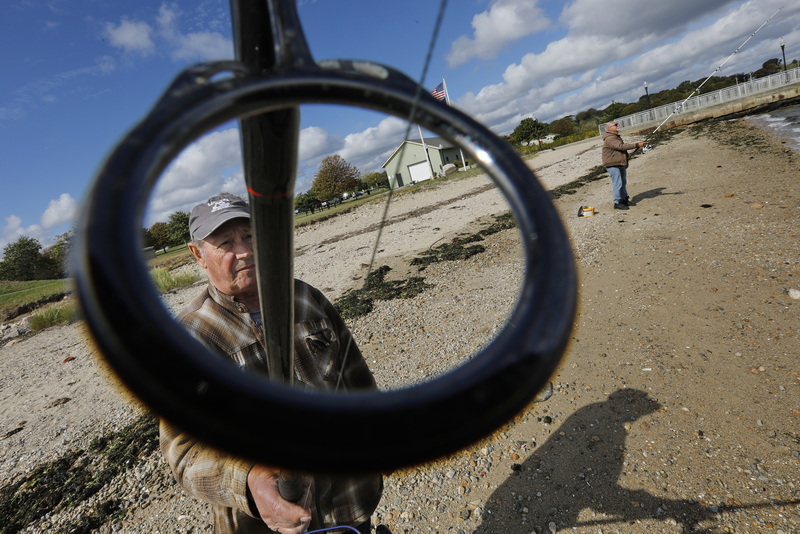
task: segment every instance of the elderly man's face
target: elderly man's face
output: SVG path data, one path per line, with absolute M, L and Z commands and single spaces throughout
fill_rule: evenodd
M 258 297 L 257 279 L 251 229 L 248 219 L 238 218 L 227 222 L 201 242 L 202 251 L 190 243 L 190 248 L 200 264 L 207 272 L 209 280 L 217 289 L 242 301 Z

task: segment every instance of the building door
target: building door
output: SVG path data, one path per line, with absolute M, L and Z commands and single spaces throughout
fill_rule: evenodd
M 423 161 L 412 165 L 409 165 L 408 169 L 412 181 L 417 182 L 427 180 L 431 178 L 431 171 L 427 161 Z

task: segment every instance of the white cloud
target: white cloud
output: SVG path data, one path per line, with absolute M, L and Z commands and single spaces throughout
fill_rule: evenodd
M 172 30 L 175 24 L 178 15 L 177 6 L 169 6 L 166 4 L 161 4 L 158 11 L 157 19 L 157 23 L 161 30 L 163 32 Z
M 145 22 L 134 22 L 123 18 L 121 22 L 117 25 L 110 23 L 106 23 L 104 29 L 104 34 L 112 45 L 123 50 L 127 53 L 136 53 L 145 56 L 149 55 L 155 51 L 155 44 L 152 39 L 153 28 Z
M 68 194 L 64 192 L 58 199 L 50 201 L 48 207 L 41 217 L 41 226 L 46 229 L 74 220 L 77 212 L 78 202 Z
M 338 153 L 342 157 L 359 168 L 363 172 L 372 172 L 377 164 L 378 168 L 386 159 L 381 160 L 382 155 L 395 149 L 400 143 L 407 128 L 407 122 L 395 117 L 387 117 L 379 122 L 376 127 L 370 127 L 360 132 L 346 135 L 344 146 Z
M 168 42 L 170 58 L 177 61 L 192 60 L 214 60 L 232 58 L 234 54 L 232 41 L 218 32 L 205 31 L 181 33 L 178 26 L 179 19 L 181 14 L 175 7 L 161 4 L 157 18 L 157 24 L 159 28 L 159 35 Z
M 779 7 L 779 0 L 700 2 L 685 0 L 649 6 L 628 17 L 617 17 L 618 13 L 632 10 L 623 0 L 598 3 L 593 0 L 576 0 L 565 6 L 559 20 L 566 34 L 548 44 L 544 50 L 528 53 L 505 69 L 502 80 L 456 98 L 457 105 L 497 131 L 508 132 L 515 126 L 514 119 L 536 113 L 540 120 L 549 121 L 593 107 L 602 109 L 612 101 L 631 101 L 643 96 L 643 80 L 649 80 L 651 89 L 673 87 L 685 80 L 701 80 L 712 73 L 715 67 L 732 53 L 753 30 Z M 764 61 L 758 57 L 775 57 L 775 52 L 766 43 L 768 30 L 778 23 L 795 28 L 800 8 L 786 6 L 769 26 L 734 57 L 721 74 L 752 71 Z
M 652 2 L 645 6 L 636 6 L 625 0 L 607 0 L 601 3 L 594 0 L 575 0 L 565 6 L 560 17 L 561 22 L 567 26 L 572 34 L 583 35 L 595 35 L 624 38 L 654 34 L 663 36 L 672 35 L 685 29 L 687 23 L 698 20 L 710 13 L 723 9 L 729 4 L 739 3 L 740 0 L 729 0 L 709 2 L 699 2 L 695 0 L 673 0 L 669 2 Z
M 315 126 L 311 126 L 301 130 L 299 140 L 299 151 L 298 160 L 302 161 L 314 159 L 332 153 L 344 144 L 341 139 L 333 137 L 322 128 Z
M 511 42 L 545 29 L 550 25 L 550 21 L 545 15 L 543 10 L 537 7 L 538 0 L 496 0 L 488 10 L 474 16 L 471 24 L 474 30 L 474 37 L 462 35 L 455 41 L 447 55 L 448 64 L 452 69 L 474 58 L 491 59 Z
M 234 56 L 233 46 L 231 41 L 218 33 L 208 32 L 197 32 L 189 34 L 181 35 L 175 42 L 175 47 L 171 53 L 171 57 L 175 60 L 192 60 L 196 59 L 211 60 L 228 59 Z
M 51 200 L 40 218 L 40 224 L 34 224 L 27 227 L 22 226 L 22 218 L 13 214 L 5 218 L 6 223 L 0 231 L 0 255 L 6 246 L 17 241 L 21 237 L 25 236 L 38 240 L 45 247 L 49 246 L 52 240 L 47 231 L 52 228 L 73 221 L 77 214 L 78 202 L 67 193 L 60 195 L 58 199 Z
M 103 34 L 113 46 L 127 53 L 134 53 L 145 57 L 154 54 L 157 49 L 163 49 L 168 56 L 175 61 L 212 60 L 226 59 L 234 56 L 233 42 L 219 32 L 207 31 L 184 32 L 180 27 L 182 13 L 173 5 L 162 4 L 152 24 L 144 21 L 133 21 L 123 16 L 119 24 L 109 22 L 104 25 Z
M 245 192 L 241 171 L 241 152 L 238 128 L 228 128 L 209 133 L 187 147 L 178 156 L 169 166 L 161 177 L 151 198 L 146 224 L 148 227 L 155 221 L 166 221 L 169 214 L 177 210 L 188 211 L 196 204 L 223 190 L 237 194 Z

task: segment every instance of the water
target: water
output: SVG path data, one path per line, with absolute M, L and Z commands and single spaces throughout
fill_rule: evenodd
M 793 105 L 777 109 L 764 114 L 751 116 L 746 119 L 760 127 L 766 127 L 778 136 L 788 141 L 788 145 L 796 151 L 800 153 L 800 105 Z

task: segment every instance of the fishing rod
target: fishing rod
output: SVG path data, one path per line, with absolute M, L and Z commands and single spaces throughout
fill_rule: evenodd
M 700 91 L 700 90 L 715 74 L 721 70 L 723 66 L 741 50 L 763 27 L 767 25 L 776 14 L 781 10 L 783 6 L 781 6 L 741 43 L 737 49 L 731 54 L 701 83 L 680 103 L 676 104 L 672 112 L 660 123 L 656 129 L 645 137 L 645 142 L 657 133 L 665 123 L 669 121 L 671 117 L 682 110 L 687 101 Z M 646 144 L 642 151 L 647 152 L 653 148 L 650 144 Z M 631 155 L 632 156 L 639 150 L 638 146 Z
M 80 219 L 72 266 L 83 315 L 100 353 L 130 391 L 165 419 L 204 442 L 236 456 L 293 471 L 339 474 L 375 473 L 426 462 L 465 447 L 500 427 L 527 405 L 555 371 L 570 338 L 577 301 L 577 276 L 569 238 L 550 196 L 516 151 L 489 129 L 456 108 L 444 105 L 401 71 L 374 62 L 346 59 L 313 60 L 302 40 L 293 0 L 270 0 L 258 16 L 242 10 L 236 17 L 271 27 L 272 36 L 249 50 L 272 51 L 273 68 L 247 64 L 243 46 L 237 59 L 196 64 L 180 72 L 146 116 L 117 144 L 97 173 Z M 261 134 L 242 155 L 245 161 L 265 161 L 258 150 L 270 150 L 269 158 L 285 169 L 296 164 L 295 109 L 304 104 L 324 104 L 367 109 L 409 121 L 448 140 L 476 160 L 504 196 L 517 222 L 525 268 L 519 287 L 519 300 L 499 334 L 463 365 L 438 378 L 403 389 L 341 393 L 308 390 L 243 371 L 208 348 L 177 323 L 156 292 L 141 253 L 141 224 L 154 188 L 167 167 L 191 143 L 228 121 L 240 119 Z M 247 180 L 255 210 L 282 214 L 275 226 L 254 221 L 256 264 L 280 258 L 282 277 L 291 279 L 292 236 L 275 236 L 277 253 L 267 247 L 273 232 L 294 232 L 284 216 L 293 191 L 293 173 L 282 173 L 276 183 Z M 291 314 L 278 311 L 279 375 L 286 376 L 291 360 Z M 304 432 L 284 432 L 277 440 L 273 429 L 296 429 L 300 420 L 321 435 L 337 435 L 335 447 L 326 440 L 309 440 Z M 392 422 L 393 440 L 374 440 L 374 430 Z M 262 297 L 262 305 L 273 306 L 279 298 L 287 308 L 294 302 L 287 290 L 282 297 Z M 263 128 L 254 119 L 267 113 L 273 123 Z M 278 136 L 288 142 L 265 147 L 264 141 Z M 254 418 L 264 418 L 269 424 L 253 425 Z

